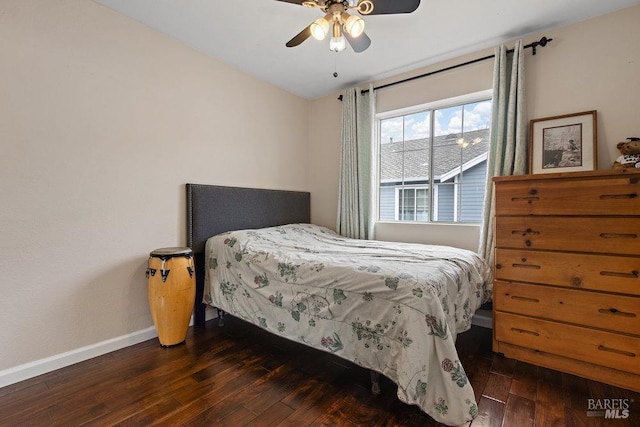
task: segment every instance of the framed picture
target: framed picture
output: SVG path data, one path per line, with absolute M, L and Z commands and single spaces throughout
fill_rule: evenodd
M 593 110 L 584 112 L 531 120 L 530 125 L 529 164 L 529 170 L 531 174 L 589 171 L 597 169 L 597 133 L 596 120 L 597 112 Z

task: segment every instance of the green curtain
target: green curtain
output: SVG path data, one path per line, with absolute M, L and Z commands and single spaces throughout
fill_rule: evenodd
M 337 232 L 346 237 L 362 239 L 368 239 L 371 235 L 371 180 L 372 130 L 373 102 L 371 102 L 373 92 L 372 88 L 367 92 L 363 93 L 359 88 L 353 87 L 342 92 L 342 135 L 339 186 L 338 191 L 338 207 L 336 227 Z
M 513 54 L 509 56 L 505 45 L 496 48 L 493 82 L 493 103 L 491 137 L 487 168 L 487 175 L 485 195 L 485 200 L 478 253 L 492 266 L 494 261 L 494 253 L 493 249 L 495 240 L 493 227 L 494 209 L 494 190 L 492 178 L 495 176 L 520 175 L 527 173 L 527 123 L 525 107 L 524 57 L 522 40 L 516 43 Z

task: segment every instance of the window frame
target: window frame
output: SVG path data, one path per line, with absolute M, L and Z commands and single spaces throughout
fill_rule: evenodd
M 374 117 L 374 135 L 372 155 L 373 159 L 372 178 L 372 197 L 374 222 L 387 222 L 429 224 L 443 224 L 461 226 L 478 225 L 478 222 L 462 221 L 437 221 L 438 213 L 437 209 L 438 199 L 435 197 L 439 187 L 433 183 L 433 147 L 432 140 L 435 118 L 434 111 L 484 101 L 493 101 L 493 89 L 480 91 L 417 105 L 378 113 Z M 394 220 L 386 219 L 380 220 L 380 195 L 381 183 L 380 179 L 381 155 L 381 124 L 382 120 L 419 113 L 426 110 L 430 111 L 429 160 L 429 174 L 427 186 L 428 198 L 428 221 L 408 221 L 399 219 L 398 190 L 402 188 L 425 188 L 418 184 L 395 188 L 395 195 Z M 456 209 L 455 218 L 460 216 Z M 466 165 L 461 163 L 460 168 Z

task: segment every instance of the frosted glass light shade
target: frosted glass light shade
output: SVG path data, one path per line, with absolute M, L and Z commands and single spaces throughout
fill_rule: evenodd
M 354 15 L 348 15 L 348 18 L 344 22 L 344 27 L 348 34 L 355 38 L 362 34 L 364 30 L 365 25 L 364 21 L 360 18 Z
M 323 40 L 328 33 L 329 27 L 329 22 L 324 18 L 319 18 L 310 25 L 310 30 L 313 37 L 317 40 Z
M 343 36 L 335 37 L 335 36 L 331 38 L 329 47 L 332 51 L 336 52 L 340 52 L 346 48 L 346 40 Z

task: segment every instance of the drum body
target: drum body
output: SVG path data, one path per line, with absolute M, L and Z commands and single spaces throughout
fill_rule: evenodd
M 169 346 L 179 344 L 185 340 L 194 305 L 195 291 L 195 275 L 193 253 L 191 248 L 173 247 L 157 249 L 151 252 L 146 273 L 148 280 L 148 297 L 151 313 L 158 335 L 161 346 Z

